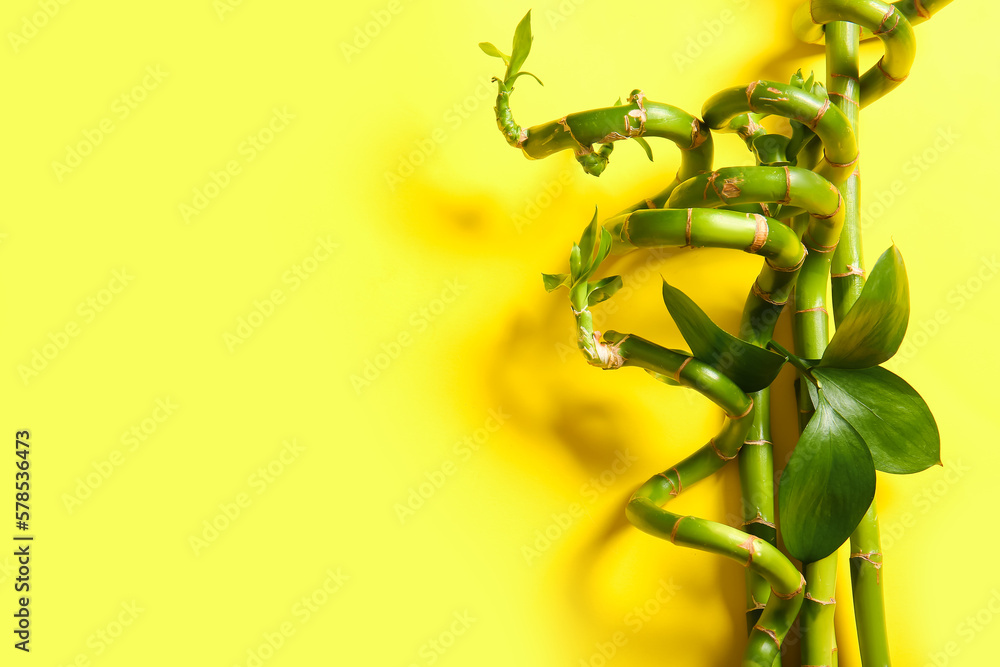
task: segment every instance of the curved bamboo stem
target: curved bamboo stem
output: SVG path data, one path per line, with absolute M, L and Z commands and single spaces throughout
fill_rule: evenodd
M 711 167 L 714 149 L 711 134 L 700 120 L 676 107 L 646 99 L 641 90 L 633 90 L 628 99 L 629 103 L 568 114 L 560 119 L 524 129 L 515 123 L 509 105 L 509 96 L 513 89 L 498 81 L 499 90 L 495 110 L 499 127 L 510 145 L 521 149 L 527 158 L 540 159 L 564 150 L 571 150 L 586 172 L 598 176 L 606 168 L 613 143 L 625 139 L 645 137 L 657 137 L 671 140 L 681 151 L 681 164 L 673 183 L 651 200 L 663 203 L 676 184 Z
M 679 384 L 696 389 L 726 411 L 727 420 L 720 434 L 675 466 L 651 478 L 634 493 L 626 509 L 628 519 L 643 531 L 674 543 L 725 556 L 739 562 L 769 584 L 771 595 L 750 635 L 743 662 L 744 667 L 771 667 L 780 655 L 780 646 L 801 607 L 805 582 L 801 574 L 777 548 L 762 539 L 727 525 L 699 518 L 671 513 L 662 507 L 684 489 L 714 473 L 739 453 L 754 416 L 754 402 L 728 379 L 710 366 L 683 354 L 657 346 L 639 337 L 609 331 L 605 336 L 624 366 L 634 366 L 673 377 Z
M 911 24 L 896 6 L 876 0 L 811 0 L 796 11 L 793 20 L 795 32 L 804 42 L 822 42 L 823 26 L 829 23 L 844 21 L 854 23 L 866 28 L 883 43 L 885 50 L 883 57 L 860 77 L 860 106 L 864 108 L 898 86 L 908 75 L 915 56 L 915 39 Z

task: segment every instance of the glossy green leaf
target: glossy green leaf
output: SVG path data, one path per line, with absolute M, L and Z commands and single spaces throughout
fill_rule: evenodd
M 643 149 L 646 154 L 649 161 L 653 162 L 653 157 L 651 147 L 645 139 L 641 137 L 632 137 Z
M 488 55 L 500 58 L 504 61 L 504 63 L 509 65 L 510 60 L 510 56 L 503 53 L 495 46 L 491 43 L 487 42 L 482 42 L 478 44 L 482 51 Z
M 593 262 L 589 270 L 591 275 L 600 266 L 610 253 L 613 242 L 611 234 L 605 228 L 600 227 L 600 244 Z
M 777 375 L 785 361 L 785 357 L 737 338 L 718 327 L 688 296 L 663 281 L 663 299 L 671 315 L 696 358 L 711 365 L 735 382 L 746 393 L 758 391 L 770 385 Z
M 871 452 L 876 469 L 890 473 L 905 474 L 919 472 L 940 462 L 940 439 L 937 425 L 925 401 L 908 383 L 881 366 L 867 369 L 815 369 L 811 372 L 820 382 L 820 393 L 847 422 L 861 435 Z
M 525 75 L 529 76 L 536 80 L 540 85 L 544 86 L 544 84 L 537 76 L 532 73 L 525 71 L 515 73 L 504 82 L 508 85 L 512 85 L 516 80 L 518 78 Z
M 530 51 L 532 39 L 530 20 L 530 9 L 519 23 L 516 28 L 513 40 L 512 52 L 508 68 L 507 78 L 519 72 Z
M 590 284 L 590 290 L 588 296 L 588 306 L 592 306 L 602 302 L 612 297 L 624 285 L 621 276 L 617 275 L 602 279 Z
M 847 368 L 865 368 L 875 366 L 891 358 L 897 351 L 903 339 L 907 326 L 910 308 L 908 283 L 902 258 L 896 247 L 892 245 L 877 261 L 857 301 L 844 318 L 830 342 L 819 364 L 822 367 Z
M 578 244 L 580 248 L 581 260 L 581 277 L 589 276 L 592 271 L 595 245 L 598 241 L 598 215 L 596 207 L 591 221 L 584 230 Z
M 791 555 L 805 563 L 817 561 L 831 554 L 848 539 L 868 509 L 874 497 L 876 477 L 871 455 L 860 435 L 824 400 L 820 400 L 816 411 L 803 432 L 780 478 L 778 498 L 781 531 L 786 547 Z
M 547 292 L 551 292 L 563 286 L 569 287 L 571 284 L 571 280 L 568 274 L 543 274 L 542 275 L 545 288 Z
M 571 282 L 575 282 L 581 277 L 581 250 L 578 244 L 574 244 L 571 250 L 569 263 L 570 265 Z

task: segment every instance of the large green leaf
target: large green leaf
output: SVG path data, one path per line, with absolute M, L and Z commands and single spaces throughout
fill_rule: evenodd
M 663 299 L 671 315 L 696 358 L 711 365 L 735 382 L 742 390 L 748 393 L 758 391 L 770 385 L 778 374 L 785 360 L 783 356 L 735 337 L 720 328 L 685 294 L 663 281 Z
M 940 440 L 937 425 L 926 403 L 912 387 L 898 376 L 881 367 L 849 370 L 830 368 L 816 368 L 811 372 L 820 382 L 820 393 L 845 420 L 861 435 L 871 452 L 876 469 L 890 473 L 905 474 L 918 472 L 940 462 Z
M 519 23 L 516 28 L 513 40 L 512 51 L 508 67 L 507 78 L 519 72 L 530 51 L 532 40 L 530 21 L 530 9 Z
M 871 455 L 860 435 L 822 398 L 814 414 L 802 434 L 782 474 L 779 485 L 780 530 L 789 553 L 805 563 L 817 561 L 831 554 L 848 539 L 868 509 L 874 497 L 876 477 Z
M 910 308 L 908 284 L 903 260 L 896 247 L 892 245 L 877 261 L 858 299 L 841 323 L 825 351 L 819 365 L 823 367 L 846 368 L 865 368 L 875 366 L 891 358 L 899 348 L 906 331 Z

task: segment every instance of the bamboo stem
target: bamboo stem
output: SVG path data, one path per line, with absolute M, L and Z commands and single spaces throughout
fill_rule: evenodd
M 754 419 L 755 403 L 727 378 L 710 366 L 683 354 L 657 346 L 639 337 L 609 332 L 604 336 L 624 366 L 634 366 L 672 377 L 680 384 L 696 389 L 726 411 L 727 420 L 720 434 L 675 466 L 651 478 L 635 492 L 626 509 L 628 519 L 643 531 L 674 543 L 726 556 L 741 563 L 770 586 L 768 601 L 751 631 L 743 661 L 744 667 L 772 667 L 780 656 L 780 647 L 801 607 L 805 582 L 800 572 L 775 546 L 760 538 L 730 526 L 694 517 L 675 514 L 660 507 L 692 485 L 712 474 L 738 455 Z
M 862 663 L 866 667 L 887 667 L 891 664 L 889 652 L 881 573 L 883 562 L 876 502 L 874 501 L 850 539 L 851 553 L 850 564 L 855 613 Z
M 877 510 L 875 500 L 851 536 L 851 573 L 856 625 L 862 662 L 865 667 L 890 667 L 890 662 L 881 575 L 882 561 Z M 859 171 L 855 170 L 841 189 L 845 202 L 845 226 L 832 266 L 832 286 L 835 320 L 838 324 L 857 301 L 865 283 L 860 224 L 860 196 Z M 859 125 L 858 83 L 860 30 L 856 24 L 835 21 L 827 26 L 827 69 L 832 102 L 844 110 L 857 134 Z
M 805 565 L 806 591 L 800 618 L 800 625 L 802 634 L 801 659 L 803 665 L 816 666 L 832 666 L 835 646 L 835 603 L 837 572 L 837 551 L 825 558 Z

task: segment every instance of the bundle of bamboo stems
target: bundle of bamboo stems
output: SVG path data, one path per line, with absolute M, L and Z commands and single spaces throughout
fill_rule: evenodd
M 616 140 L 635 139 L 652 159 L 647 137 L 667 138 L 681 150 L 681 165 L 674 180 L 663 190 L 600 223 L 597 212 L 571 250 L 568 273 L 543 275 L 546 290 L 568 287 L 581 351 L 590 364 L 605 369 L 641 367 L 660 381 L 697 390 L 723 409 L 727 419 L 720 433 L 684 460 L 652 477 L 634 493 L 626 509 L 628 519 L 639 529 L 677 544 L 727 556 L 745 565 L 748 639 L 743 665 L 765 667 L 780 665 L 782 640 L 799 619 L 802 665 L 837 665 L 834 619 L 837 549 L 849 541 L 854 605 L 863 665 L 890 665 L 882 589 L 882 559 L 875 497 L 876 471 L 913 474 L 941 462 L 938 430 L 927 405 L 910 385 L 881 366 L 900 347 L 909 317 L 909 292 L 903 259 L 895 246 L 885 251 L 867 275 L 861 254 L 858 127 L 860 110 L 889 93 L 907 77 L 916 52 L 913 25 L 924 21 L 951 0 L 905 0 L 894 5 L 875 0 L 811 0 L 793 16 L 798 38 L 826 44 L 827 87 L 797 71 L 788 83 L 760 80 L 718 92 L 705 102 L 699 118 L 634 90 L 625 103 L 571 114 L 545 124 L 524 128 L 515 123 L 509 102 L 515 80 L 530 73 L 522 70 L 532 42 L 529 12 L 517 26 L 510 56 L 487 42 L 479 46 L 508 65 L 498 84 L 496 121 L 507 142 L 534 160 L 571 149 L 586 172 L 598 177 L 606 168 Z M 716 246 L 764 256 L 763 265 L 747 296 L 737 336 L 722 330 L 687 296 L 664 281 L 663 301 L 691 350 L 670 350 L 633 334 L 594 331 L 591 308 L 612 297 L 623 284 L 621 276 L 594 277 L 607 257 L 640 248 Z M 740 528 L 665 510 L 670 499 L 734 460 L 740 469 L 744 523 Z M 785 362 L 797 369 L 800 438 L 774 489 L 775 465 L 771 443 L 770 387 Z M 712 169 L 714 133 L 734 133 L 745 142 L 757 165 Z M 885 55 L 865 73 L 859 72 L 859 40 L 879 38 Z M 794 353 L 772 340 L 779 314 L 791 302 Z M 760 121 L 769 116 L 787 118 L 788 134 L 767 133 Z M 835 331 L 830 332 L 827 286 L 831 286 Z

